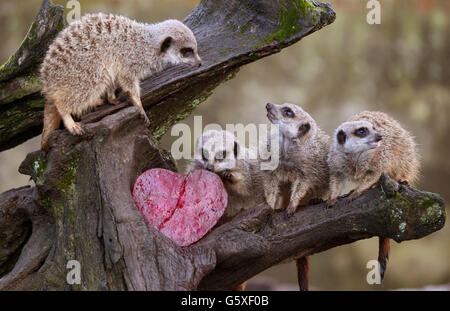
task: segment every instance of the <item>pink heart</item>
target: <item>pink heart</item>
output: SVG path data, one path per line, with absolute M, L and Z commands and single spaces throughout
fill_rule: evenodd
M 136 205 L 150 225 L 181 246 L 187 246 L 199 240 L 215 225 L 223 214 L 227 205 L 227 194 L 222 182 L 218 176 L 213 173 L 203 170 L 196 170 L 188 174 L 186 178 L 182 175 L 164 169 L 157 168 L 148 170 L 138 177 L 134 185 L 132 194 Z

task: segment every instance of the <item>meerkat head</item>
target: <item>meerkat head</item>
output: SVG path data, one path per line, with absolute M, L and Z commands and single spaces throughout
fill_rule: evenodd
M 236 168 L 237 159 L 241 152 L 240 147 L 234 135 L 227 131 L 222 131 L 210 130 L 203 133 L 201 137 L 197 139 L 195 150 L 196 154 L 196 164 L 203 169 L 218 173 L 228 170 L 232 170 Z
M 335 132 L 334 141 L 335 148 L 341 149 L 346 153 L 358 153 L 377 148 L 379 146 L 382 139 L 382 134 L 378 133 L 372 123 L 364 120 L 346 122 L 340 125 Z
M 279 126 L 280 133 L 286 137 L 293 139 L 307 140 L 315 135 L 317 128 L 315 121 L 310 115 L 297 105 L 286 103 L 279 105 L 269 103 L 266 105 L 267 115 L 268 119 L 274 124 L 278 124 Z
M 159 53 L 164 66 L 176 65 L 182 63 L 199 67 L 202 65 L 202 61 L 198 54 L 196 38 L 191 30 L 181 22 L 177 20 L 167 20 L 158 24 L 157 23 L 158 31 Z

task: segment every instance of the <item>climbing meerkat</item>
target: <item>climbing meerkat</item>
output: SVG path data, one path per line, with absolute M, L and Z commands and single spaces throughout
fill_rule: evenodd
M 299 106 L 288 103 L 277 105 L 268 103 L 266 106 L 267 116 L 270 122 L 279 126 L 279 165 L 274 171 L 264 171 L 264 190 L 267 203 L 274 209 L 279 207 L 283 208 L 288 204 L 286 211 L 288 215 L 292 215 L 300 204 L 307 204 L 313 199 L 326 199 L 328 195 L 329 175 L 327 161 L 330 139 L 318 126 L 314 119 Z M 308 291 L 309 265 L 309 257 L 296 258 L 298 283 L 301 291 Z
M 155 24 L 140 23 L 122 16 L 98 13 L 85 15 L 78 21 L 72 23 L 59 33 L 49 48 L 40 69 L 40 78 L 46 102 L 44 110 L 44 123 L 41 149 L 48 150 L 47 140 L 50 133 L 59 127 L 61 119 L 69 132 L 75 136 L 83 133 L 81 126 L 73 120 L 72 115 L 77 116 L 103 103 L 103 96 L 110 102 L 114 102 L 116 88 L 128 94 L 133 104 L 139 108 L 148 126 L 149 122 L 140 99 L 140 80 L 161 71 L 171 65 L 183 63 L 195 66 L 201 66 L 201 60 L 197 51 L 197 42 L 191 30 L 181 22 L 176 20 L 168 20 Z
M 261 174 L 259 167 L 259 163 L 253 151 L 240 145 L 234 135 L 227 131 L 222 131 L 210 130 L 203 133 L 203 135 L 197 139 L 195 151 L 198 156 L 189 166 L 188 171 L 196 169 L 204 169 L 215 173 L 221 178 L 228 193 L 228 205 L 221 222 L 229 220 L 241 211 L 255 206 L 264 202 Z
M 300 203 L 306 204 L 312 199 L 326 199 L 328 195 L 329 177 L 327 158 L 329 147 L 330 138 L 318 126 L 313 118 L 299 106 L 288 103 L 277 105 L 268 103 L 266 106 L 267 116 L 270 122 L 279 126 L 279 159 L 280 163 L 276 169 L 272 171 L 264 171 L 264 190 L 267 204 L 274 209 L 277 207 L 277 200 L 280 193 L 280 185 L 285 184 L 290 185 L 290 190 L 289 203 L 287 209 L 289 215 L 293 214 Z
M 419 169 L 419 160 L 414 139 L 398 122 L 383 112 L 364 111 L 350 118 L 348 122 L 343 123 L 336 129 L 328 159 L 328 163 L 330 170 L 330 196 L 327 205 L 332 206 L 339 196 L 351 192 L 350 197 L 354 198 L 377 183 L 383 172 L 396 181 L 414 183 L 418 177 Z M 383 279 L 389 256 L 389 239 L 380 237 L 379 246 L 379 254 L 380 274 Z

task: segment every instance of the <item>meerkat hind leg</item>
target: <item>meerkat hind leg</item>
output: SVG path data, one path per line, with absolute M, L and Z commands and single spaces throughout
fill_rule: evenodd
M 276 178 L 271 176 L 269 176 L 263 181 L 264 183 L 264 192 L 267 204 L 273 209 L 271 210 L 275 210 L 276 206 L 277 197 L 279 192 L 279 185 Z
M 292 216 L 295 212 L 300 202 L 308 191 L 308 186 L 299 180 L 297 180 L 293 182 L 292 187 L 291 199 L 289 204 L 286 210 L 288 216 Z
M 125 78 L 121 77 L 123 78 L 119 78 L 119 82 L 121 89 L 122 87 L 123 92 L 128 93 L 131 100 L 134 106 L 136 106 L 140 109 L 141 115 L 144 119 L 146 126 L 150 126 L 150 122 L 144 109 L 140 98 L 140 89 L 139 80 L 132 80 Z

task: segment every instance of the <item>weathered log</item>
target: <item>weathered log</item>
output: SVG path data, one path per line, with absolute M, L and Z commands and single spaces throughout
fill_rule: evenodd
M 204 101 L 221 82 L 231 78 L 240 66 L 277 52 L 319 29 L 333 22 L 335 18 L 335 13 L 328 4 L 305 0 L 279 0 L 275 1 L 231 0 L 227 1 L 213 0 L 203 0 L 184 21 L 195 33 L 204 65 L 196 70 L 183 66 L 176 66 L 141 82 L 143 104 L 151 121 L 151 131 L 156 138 L 160 137 L 174 124 L 184 118 L 199 104 Z M 62 7 L 53 5 L 50 0 L 46 0 L 43 5 L 21 48 L 7 63 L 0 68 L 0 145 L 0 151 L 16 146 L 24 141 L 41 133 L 44 101 L 40 94 L 39 82 L 37 78 L 37 69 L 46 49 L 63 24 Z M 26 54 L 32 63 L 18 61 Z M 40 36 L 44 28 L 46 36 Z M 111 109 L 104 105 L 101 109 Z
M 12 270 L 0 278 L 0 289 L 21 289 L 162 290 L 229 289 L 273 265 L 300 256 L 310 255 L 339 245 L 374 236 L 382 236 L 394 239 L 398 242 L 423 237 L 443 227 L 445 220 L 445 204 L 438 195 L 416 190 L 383 177 L 378 186 L 354 200 L 342 199 L 332 208 L 327 209 L 324 204 L 302 207 L 289 219 L 283 212 L 272 212 L 268 206 L 258 206 L 239 215 L 231 221 L 217 227 L 197 243 L 189 247 L 180 247 L 149 226 L 135 206 L 131 194 L 132 185 L 139 174 L 153 166 L 174 170 L 175 166 L 168 153 L 160 149 L 141 119 L 137 107 L 128 107 L 95 123 L 85 125 L 86 137 L 76 137 L 63 130 L 49 141 L 51 149 L 48 155 L 39 151 L 29 154 L 19 170 L 31 175 L 37 187 L 12 190 L 0 196 L 0 228 L 10 228 L 20 236 L 17 243 L 0 244 L 0 254 L 11 254 L 21 252 Z M 70 260 L 78 260 L 81 265 L 81 285 L 67 285 L 65 264 Z M 0 262 L 0 269 L 4 269 L 6 259 Z

